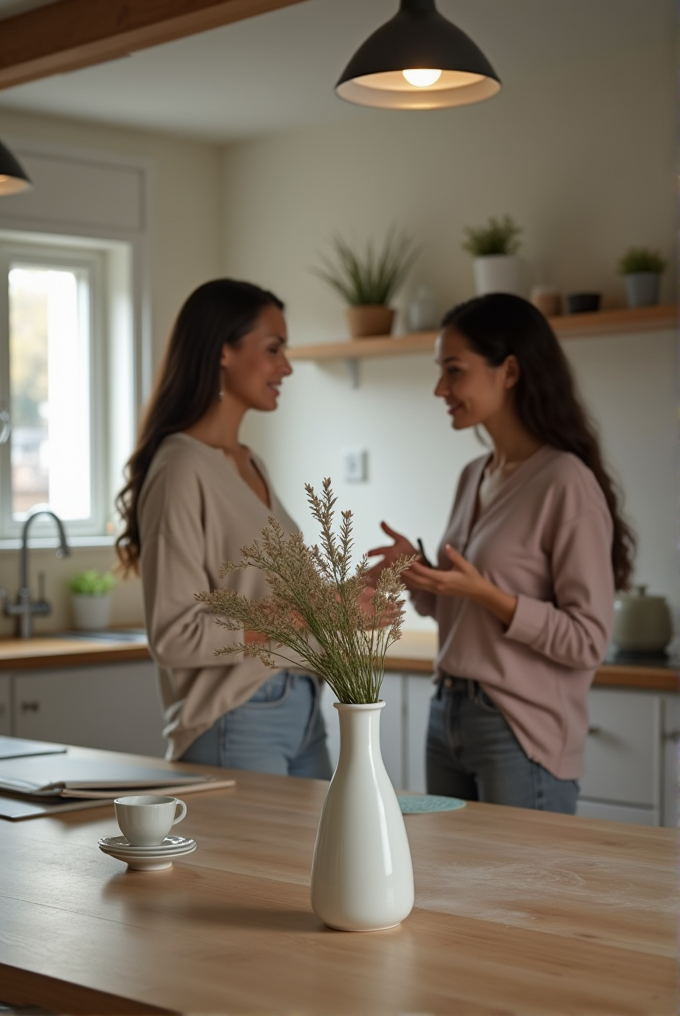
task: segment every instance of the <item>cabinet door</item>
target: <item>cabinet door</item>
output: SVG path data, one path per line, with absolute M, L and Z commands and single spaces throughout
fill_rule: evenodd
M 11 723 L 11 676 L 8 674 L 0 675 L 0 735 L 8 736 L 12 734 Z
M 380 715 L 380 729 L 381 751 L 386 770 L 395 789 L 402 789 L 404 785 L 403 746 L 403 713 L 402 674 L 385 674 L 379 697 L 386 703 Z M 321 704 L 327 730 L 327 743 L 332 765 L 336 767 L 340 748 L 340 738 L 338 713 L 333 704 L 337 699 L 327 685 L 323 690 Z
M 154 663 L 140 662 L 68 669 L 32 671 L 14 675 L 15 736 L 162 757 L 165 751 L 165 741 L 162 735 L 162 712 L 156 684 Z
M 409 791 L 420 793 L 426 793 L 425 749 L 427 729 L 429 723 L 430 703 L 434 690 L 430 675 L 408 675 L 405 679 L 405 713 L 407 717 L 407 725 L 405 741 L 406 786 Z
M 588 701 L 590 724 L 585 756 L 585 774 L 581 781 L 581 797 L 625 805 L 642 806 L 660 811 L 661 696 L 653 693 L 596 688 L 591 691 Z
M 596 801 L 584 800 L 578 800 L 577 815 L 584 817 L 602 819 L 646 826 L 655 826 L 659 824 L 657 811 L 649 808 L 614 805 Z
M 677 827 L 680 819 L 679 797 L 680 791 L 679 785 L 680 767 L 680 696 L 676 694 L 663 695 L 663 749 L 662 772 L 662 807 L 661 824 L 667 827 Z

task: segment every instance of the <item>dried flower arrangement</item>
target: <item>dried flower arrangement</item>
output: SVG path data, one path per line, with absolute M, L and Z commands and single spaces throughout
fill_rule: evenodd
M 272 596 L 256 602 L 234 591 L 223 589 L 197 594 L 196 599 L 206 603 L 220 625 L 231 631 L 246 629 L 266 637 L 266 643 L 251 642 L 220 650 L 222 654 L 240 653 L 260 658 L 267 666 L 276 667 L 281 660 L 299 666 L 301 661 L 313 672 L 324 678 L 341 703 L 358 704 L 377 702 L 383 677 L 386 650 L 400 637 L 403 612 L 401 573 L 417 558 L 403 557 L 382 571 L 370 600 L 370 615 L 364 608 L 368 563 L 366 556 L 352 569 L 352 511 L 342 511 L 338 536 L 333 529 L 335 499 L 329 479 L 325 479 L 320 497 L 311 485 L 304 485 L 312 514 L 321 530 L 320 546 L 306 546 L 301 533 L 286 536 L 277 520 L 271 517 L 261 539 L 242 549 L 242 562 L 223 564 L 220 575 L 253 566 L 265 572 Z M 299 659 L 292 659 L 280 651 L 282 647 L 292 651 Z

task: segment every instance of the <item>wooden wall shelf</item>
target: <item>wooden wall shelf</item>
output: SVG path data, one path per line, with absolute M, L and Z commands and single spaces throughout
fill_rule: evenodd
M 563 339 L 667 329 L 676 327 L 678 323 L 678 307 L 673 304 L 632 309 L 622 308 L 596 312 L 555 317 L 548 319 L 559 339 Z M 402 336 L 380 336 L 340 342 L 294 346 L 288 349 L 287 354 L 291 360 L 321 361 L 326 360 L 356 360 L 386 356 L 394 356 L 423 353 L 432 353 L 437 331 L 428 331 L 407 334 Z

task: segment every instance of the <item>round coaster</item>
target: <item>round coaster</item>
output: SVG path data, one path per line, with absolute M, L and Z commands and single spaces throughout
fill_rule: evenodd
M 413 814 L 455 810 L 464 807 L 466 802 L 462 799 L 433 795 L 406 795 L 402 796 L 398 796 L 398 801 L 403 814 Z

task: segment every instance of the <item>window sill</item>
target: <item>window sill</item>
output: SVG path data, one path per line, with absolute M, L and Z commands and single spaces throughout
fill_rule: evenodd
M 116 537 L 108 534 L 101 535 L 71 536 L 67 534 L 68 546 L 73 549 L 82 548 L 113 547 Z M 56 536 L 43 536 L 30 534 L 30 549 L 54 549 L 58 542 Z M 4 551 L 20 551 L 22 544 L 21 538 L 0 538 L 0 553 Z

